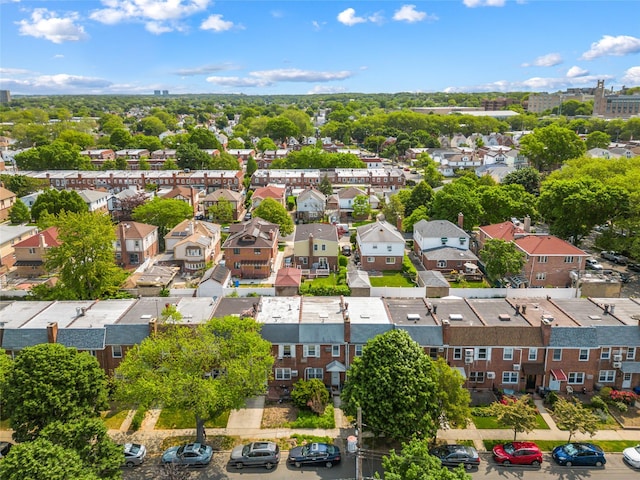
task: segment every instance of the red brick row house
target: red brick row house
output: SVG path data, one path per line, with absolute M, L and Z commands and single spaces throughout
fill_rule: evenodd
M 222 247 L 224 251 L 226 266 L 231 272 L 233 276 L 241 278 L 268 278 L 273 270 L 278 251 L 279 226 L 256 217 L 245 223 L 231 225 L 229 235 Z

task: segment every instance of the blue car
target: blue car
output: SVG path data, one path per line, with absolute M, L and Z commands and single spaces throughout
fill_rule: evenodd
M 558 464 L 570 467 L 573 466 L 592 466 L 601 467 L 607 462 L 603 451 L 599 446 L 589 443 L 569 443 L 556 447 L 552 452 L 552 457 Z
M 172 447 L 165 451 L 161 459 L 162 464 L 173 464 L 185 466 L 206 466 L 211 462 L 213 450 L 211 446 L 205 445 L 198 443 L 191 443 L 189 444 Z

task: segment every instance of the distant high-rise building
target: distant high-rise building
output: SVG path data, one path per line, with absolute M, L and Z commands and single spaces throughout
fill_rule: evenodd
M 617 95 L 612 92 L 608 95 L 604 85 L 604 80 L 598 80 L 594 101 L 593 115 L 608 118 L 628 118 L 640 115 L 640 95 L 625 95 L 625 86 Z
M 10 103 L 11 102 L 11 98 L 10 91 L 8 90 L 0 90 L 0 104 L 5 105 Z
M 167 96 L 169 95 L 169 91 L 167 90 L 162 90 L 162 94 L 163 96 Z
M 161 90 L 154 90 L 154 95 L 156 96 L 160 96 L 161 94 Z

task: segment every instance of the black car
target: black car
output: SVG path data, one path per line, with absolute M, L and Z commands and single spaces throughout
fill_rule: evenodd
M 441 445 L 430 450 L 430 454 L 437 457 L 441 462 L 443 466 L 452 467 L 457 467 L 460 463 L 464 465 L 465 469 L 470 470 L 475 467 L 478 467 L 480 463 L 480 459 L 478 453 L 475 448 L 469 446 L 459 445 Z
M 0 441 L 0 459 L 6 456 L 12 448 L 13 444 L 9 442 L 2 441 L 1 443 Z
M 347 245 L 343 245 L 341 249 L 341 254 L 348 257 L 349 256 L 352 254 L 351 247 Z
M 631 271 L 638 272 L 640 272 L 640 263 L 628 263 L 626 268 Z
M 341 459 L 341 455 L 339 447 L 331 444 L 323 443 L 311 443 L 309 444 L 294 448 L 289 451 L 288 463 L 294 465 L 299 468 L 305 465 L 315 465 L 320 464 L 324 465 L 329 469 L 335 464 L 339 463 Z

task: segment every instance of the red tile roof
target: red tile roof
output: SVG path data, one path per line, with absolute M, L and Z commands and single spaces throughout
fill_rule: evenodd
M 279 287 L 284 286 L 300 286 L 302 279 L 302 272 L 300 269 L 289 267 L 278 269 L 275 285 Z
M 484 232 L 491 238 L 497 239 L 501 239 L 506 241 L 510 241 L 514 240 L 516 234 L 525 234 L 526 232 L 520 227 L 516 226 L 510 221 L 506 221 L 501 223 L 489 225 L 481 226 L 480 229 Z
M 50 227 L 45 230 L 26 239 L 14 245 L 14 248 L 32 248 L 40 246 L 40 237 L 43 236 L 47 247 L 56 247 L 61 245 L 61 243 L 58 239 L 58 231 L 56 227 Z
M 563 240 L 551 235 L 529 235 L 521 238 L 517 238 L 514 242 L 517 246 L 530 255 L 537 256 L 543 255 L 548 256 L 552 255 L 565 256 L 589 256 L 586 252 Z
M 256 189 L 253 194 L 251 199 L 260 198 L 272 198 L 278 200 L 282 200 L 284 197 L 285 189 L 280 187 L 270 186 L 265 187 L 261 187 Z

